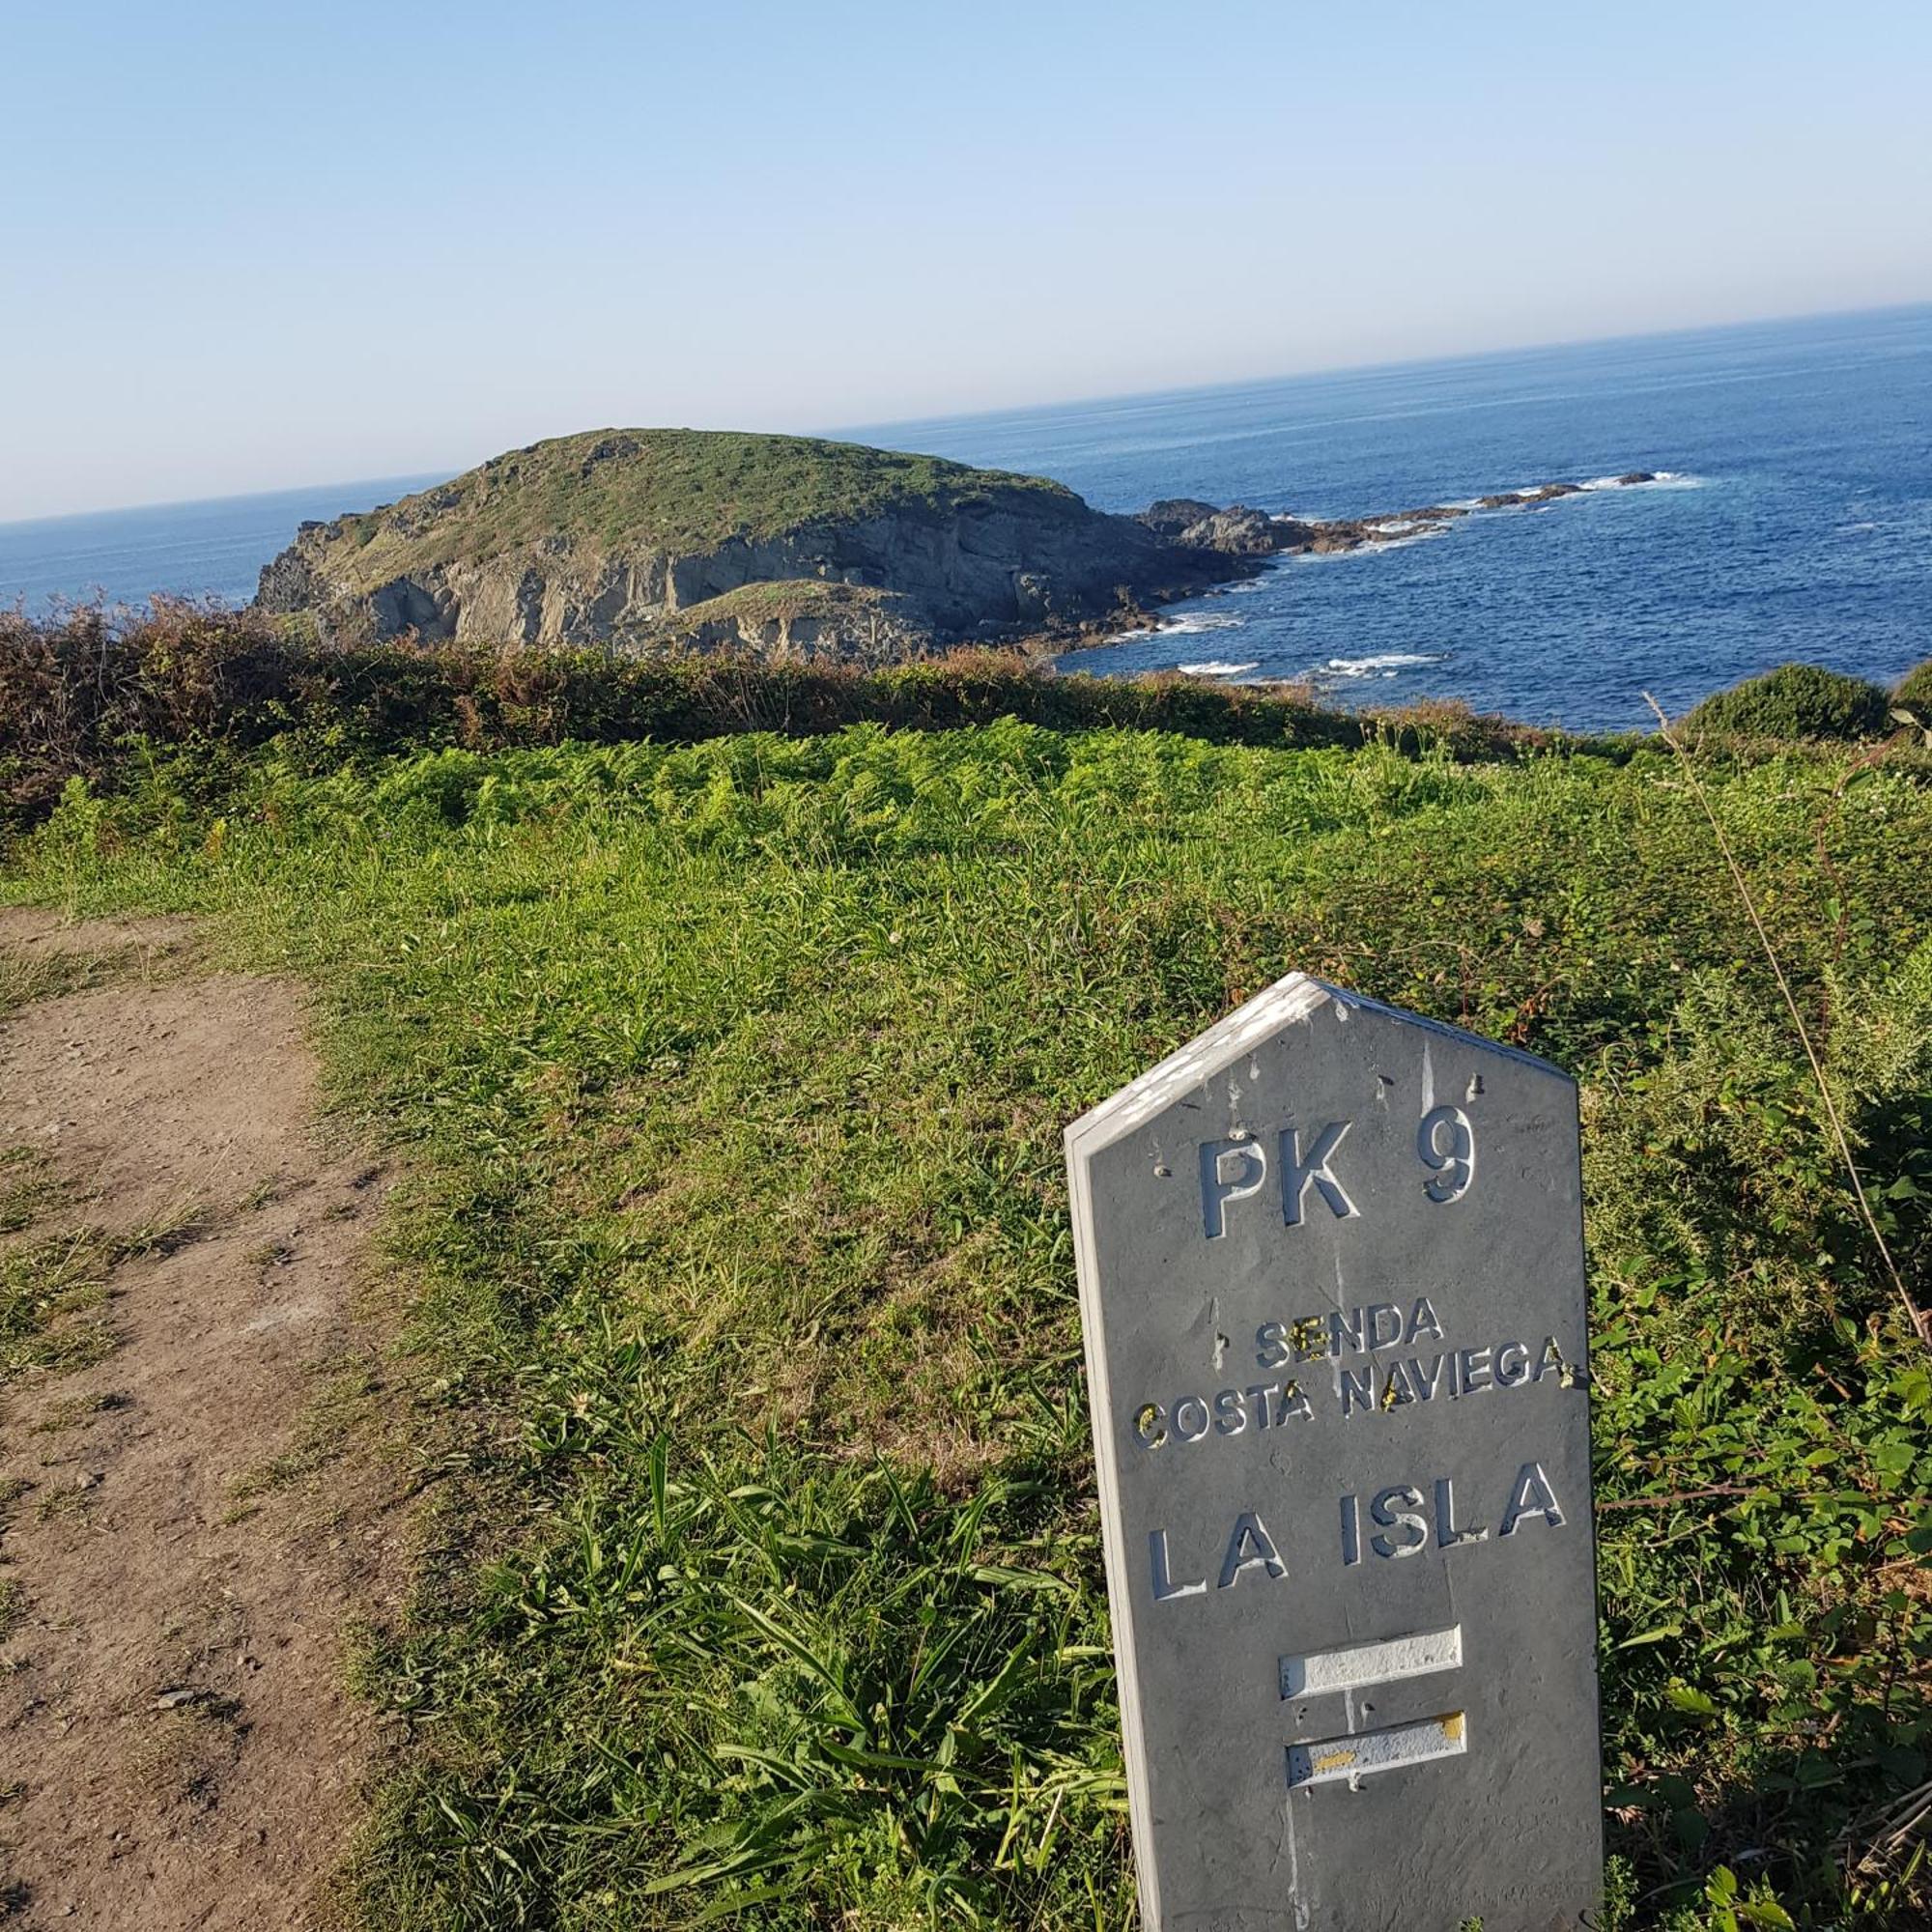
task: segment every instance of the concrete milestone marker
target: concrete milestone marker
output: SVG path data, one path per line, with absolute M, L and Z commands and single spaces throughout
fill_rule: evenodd
M 1601 1799 L 1577 1114 L 1570 1079 L 1528 1056 L 1293 974 L 1073 1124 L 1066 1140 L 1130 1797 L 1146 1932 L 1351 1932 L 1353 1928 L 1513 1932 L 1585 1925 L 1602 1900 Z

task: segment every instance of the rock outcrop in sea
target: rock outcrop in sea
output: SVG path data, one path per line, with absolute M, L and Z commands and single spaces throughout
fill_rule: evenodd
M 1222 507 L 1196 498 L 1160 499 L 1139 514 L 1137 521 L 1162 540 L 1236 558 L 1251 558 L 1277 554 L 1332 554 L 1392 542 L 1483 510 L 1529 508 L 1599 488 L 1629 487 L 1660 481 L 1657 472 L 1635 470 L 1590 485 L 1565 481 L 1368 517 L 1317 520 L 1264 512 L 1238 503 Z

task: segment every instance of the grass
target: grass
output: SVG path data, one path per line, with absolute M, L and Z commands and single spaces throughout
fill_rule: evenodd
M 45 1153 L 28 1144 L 0 1148 L 0 1236 L 12 1235 L 29 1227 L 51 1203 L 59 1198 L 60 1190 Z
M 117 1391 L 102 1394 L 76 1396 L 56 1401 L 45 1406 L 42 1418 L 34 1424 L 35 1433 L 53 1434 L 83 1427 L 101 1414 L 113 1412 L 129 1406 L 129 1397 Z
M 1574 1069 L 1585 1093 L 1610 1840 L 1636 1922 L 1913 1926 L 1932 1900 L 1884 1815 L 1927 1779 L 1932 1382 L 1846 1192 L 1803 1051 L 1683 773 L 1658 751 L 1464 763 L 1382 747 L 1252 750 L 1143 731 L 1065 733 L 1007 722 L 973 730 L 423 753 L 327 769 L 270 748 L 232 759 L 217 799 L 160 762 L 110 798 L 80 785 L 16 852 L 6 891 L 93 913 L 136 907 L 209 915 L 232 957 L 315 981 L 335 1094 L 410 1152 L 389 1226 L 409 1277 L 418 1457 L 441 1475 L 432 1555 L 409 1614 L 372 1640 L 357 1669 L 402 1741 L 353 1873 L 362 1915 L 397 1928 L 955 1925 L 1127 1927 L 1134 1913 L 1059 1141 L 1062 1123 L 1292 966 L 1525 1046 Z M 1932 804 L 1921 764 L 1824 748 L 1706 766 L 1710 796 L 1780 948 L 1893 1254 L 1922 1283 L 1932 1250 Z
M 112 1351 L 116 1341 L 107 1306 L 112 1271 L 126 1260 L 165 1253 L 200 1224 L 201 1209 L 186 1203 L 146 1223 L 111 1235 L 90 1226 L 66 1226 L 31 1235 L 35 1219 L 44 1219 L 46 1207 L 62 1198 L 57 1184 L 40 1179 L 29 1168 L 27 1205 L 20 1205 L 14 1231 L 27 1230 L 32 1237 L 0 1248 L 0 1387 L 32 1372 L 66 1373 L 96 1364 Z
M 66 1372 L 92 1365 L 111 1351 L 114 1336 L 104 1309 L 108 1278 L 114 1258 L 109 1244 L 87 1230 L 55 1234 L 0 1253 L 0 1387 L 31 1371 Z
M 1015 717 L 1058 729 L 1138 727 L 1179 731 L 1213 742 L 1290 747 L 1377 744 L 1491 758 L 1576 741 L 1440 702 L 1390 714 L 1322 711 L 1306 690 L 1231 686 L 1173 675 L 1128 679 L 1047 675 L 1014 652 L 973 649 L 866 670 L 847 665 L 755 662 L 734 654 L 613 659 L 605 651 L 401 644 L 337 648 L 317 643 L 298 623 L 161 600 L 137 618 L 88 606 L 43 623 L 0 609 L 0 835 L 40 822 L 76 777 L 98 793 L 156 786 L 155 809 L 175 798 L 178 831 L 194 821 L 218 841 L 225 826 L 193 809 L 227 796 L 238 756 L 273 742 L 282 760 L 320 776 L 349 762 L 445 746 L 493 751 L 561 743 L 683 743 L 765 729 L 805 737 L 867 722 L 896 729 L 944 729 Z M 1629 740 L 1594 741 L 1607 754 L 1628 753 Z M 768 592 L 747 585 L 748 607 L 757 611 Z
M 0 947 L 0 1019 L 33 1001 L 76 989 L 85 980 L 85 962 L 68 955 L 33 956 Z M 21 1150 L 7 1150 L 5 1157 L 11 1165 L 16 1161 Z
M 150 1717 L 143 1730 L 113 1766 L 113 1776 L 126 1792 L 157 1806 L 210 1809 L 216 1804 L 222 1782 L 241 1755 L 242 1740 L 234 1710 L 218 1700 L 203 1699 Z
M 559 536 L 600 554 L 648 548 L 676 554 L 710 549 L 731 537 L 767 538 L 809 526 L 851 522 L 895 506 L 929 506 L 938 512 L 1005 498 L 1032 502 L 1068 518 L 1085 514 L 1077 498 L 1061 484 L 921 455 L 806 438 L 670 429 L 590 431 L 515 450 L 385 510 L 343 518 L 327 547 L 325 567 L 345 583 L 368 589 L 406 570 L 519 550 Z

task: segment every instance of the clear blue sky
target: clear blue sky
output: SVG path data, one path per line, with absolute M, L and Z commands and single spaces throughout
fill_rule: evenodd
M 0 19 L 0 518 L 459 468 L 536 437 L 609 423 L 810 428 L 1731 320 L 1932 298 L 1932 7 L 1633 0 L 1611 7 L 1464 0 L 1460 4 L 417 4 L 8 0 Z

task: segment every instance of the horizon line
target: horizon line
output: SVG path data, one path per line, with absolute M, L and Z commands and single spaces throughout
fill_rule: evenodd
M 1932 307 L 1932 297 L 1860 308 L 1804 310 L 1664 328 L 1625 331 L 1608 335 L 1530 340 L 1488 349 L 1367 361 L 1344 361 L 1269 373 L 941 412 L 865 421 L 811 430 L 748 431 L 722 426 L 724 433 L 784 435 L 826 440 L 855 440 L 854 433 L 980 422 L 1054 411 L 1101 410 L 1124 404 L 1261 388 L 1345 374 L 1371 374 L 1474 363 L 1539 352 L 1653 342 L 1799 323 L 1823 323 L 1899 315 Z M 0 532 L 152 511 L 210 507 L 329 490 L 361 491 L 373 485 L 447 481 L 476 465 L 458 469 L 440 469 L 286 485 L 203 497 L 157 498 L 0 521 Z M 693 425 L 633 425 L 611 423 L 555 431 L 555 437 L 600 429 L 696 427 Z

